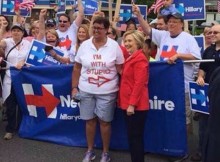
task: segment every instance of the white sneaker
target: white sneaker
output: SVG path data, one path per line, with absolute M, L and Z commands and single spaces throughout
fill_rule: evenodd
M 13 138 L 13 134 L 11 133 L 9 133 L 7 132 L 4 137 L 5 140 L 9 140 Z

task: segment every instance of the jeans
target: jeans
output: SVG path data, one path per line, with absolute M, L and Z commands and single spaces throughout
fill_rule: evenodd
M 5 102 L 7 110 L 6 112 L 7 116 L 8 123 L 6 127 L 6 132 L 11 133 L 15 132 L 19 126 L 21 121 L 22 115 L 22 113 L 18 105 L 15 93 L 12 85 L 11 90 L 11 92 L 9 96 L 8 97 Z

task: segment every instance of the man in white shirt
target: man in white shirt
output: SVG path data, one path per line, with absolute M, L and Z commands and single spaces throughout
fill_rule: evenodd
M 77 34 L 77 32 L 78 28 L 81 24 L 83 20 L 84 16 L 84 9 L 81 0 L 77 0 L 78 6 L 78 13 L 76 18 L 71 25 L 70 18 L 67 14 L 60 14 L 59 16 L 57 33 L 58 33 L 60 41 L 59 45 L 60 47 L 64 47 L 69 51 L 72 49 L 76 42 Z
M 175 64 L 175 63 L 177 59 L 186 60 L 190 60 L 201 59 L 201 56 L 200 49 L 194 37 L 188 33 L 183 31 L 184 24 L 184 20 L 181 14 L 179 13 L 174 13 L 167 15 L 167 25 L 168 29 L 167 31 L 163 31 L 151 28 L 149 24 L 143 18 L 140 13 L 140 9 L 135 5 L 133 5 L 133 12 L 137 17 L 141 26 L 142 26 L 143 30 L 146 34 L 151 36 L 153 42 L 157 45 L 159 49 L 159 53 L 157 53 L 156 60 L 159 61 L 168 60 L 166 61 L 170 64 Z M 187 63 L 189 64 L 184 64 L 184 70 L 185 92 L 185 96 L 186 116 L 187 132 L 189 132 L 192 127 L 191 126 L 191 113 L 188 95 L 188 87 L 189 81 L 194 81 L 194 75 L 196 68 L 192 63 Z

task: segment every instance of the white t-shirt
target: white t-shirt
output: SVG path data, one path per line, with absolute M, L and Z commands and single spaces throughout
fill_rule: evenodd
M 58 34 L 60 41 L 59 47 L 60 45 L 60 47 L 64 47 L 68 50 L 67 51 L 73 50 L 70 48 L 73 48 L 76 43 L 77 35 L 78 26 L 76 25 L 75 20 L 68 29 L 67 31 L 63 32 L 59 31 L 61 30 L 56 30 Z
M 19 43 L 19 48 L 14 48 L 9 54 L 7 58 L 7 61 L 10 63 L 7 63 L 7 68 L 11 67 L 9 66 L 13 66 L 17 65 L 17 63 L 23 60 L 24 62 L 29 52 L 31 43 L 27 40 L 24 40 L 24 38 L 20 44 Z M 11 79 L 10 70 L 6 70 L 6 72 L 3 83 L 3 101 L 5 101 L 9 95 L 11 90 Z M 7 43 L 6 44 L 5 55 L 8 55 L 7 54 L 11 48 L 15 46 L 15 43 L 12 38 L 8 38 L 3 40 Z
M 63 57 L 68 58 L 69 58 L 69 54 L 70 55 L 66 49 L 67 48 L 63 47 L 56 46 L 55 48 L 63 52 L 64 53 Z
M 73 47 L 72 49 L 71 47 L 71 53 L 69 54 L 70 62 L 73 63 L 75 62 L 76 50 L 76 43 Z
M 90 38 L 90 39 L 83 42 L 79 48 L 77 54 L 75 58 L 75 61 L 81 64 L 82 64 L 81 75 L 80 74 L 79 85 L 79 89 L 88 93 L 97 94 L 106 94 L 118 91 L 119 88 L 118 85 L 119 80 L 118 75 L 116 68 L 116 64 L 123 64 L 124 62 L 124 58 L 121 50 L 117 42 L 107 37 L 107 41 L 105 45 L 97 50 L 92 41 L 93 38 Z
M 177 53 L 186 54 L 192 54 L 195 58 L 200 59 L 201 59 L 201 56 L 200 49 L 194 37 L 188 33 L 183 31 L 177 37 L 173 38 L 170 37 L 170 33 L 168 31 L 164 31 L 153 29 L 152 30 L 152 41 L 158 46 L 159 52 L 158 51 L 155 59 L 158 61 L 161 61 L 165 59 L 171 57 L 169 56 Z M 194 74 L 197 67 L 192 63 L 185 63 L 184 66 L 185 89 L 185 92 L 188 92 L 188 82 L 190 81 L 194 81 Z

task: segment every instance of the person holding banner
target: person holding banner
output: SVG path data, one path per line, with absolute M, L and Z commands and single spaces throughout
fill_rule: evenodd
M 144 162 L 144 133 L 146 116 L 149 109 L 148 81 L 149 79 L 149 63 L 147 58 L 143 52 L 144 44 L 144 35 L 139 31 L 135 30 L 131 30 L 126 32 L 123 36 L 124 43 L 125 47 L 129 53 L 130 57 L 126 59 L 122 70 L 120 86 L 119 95 L 119 106 L 124 112 L 125 120 L 127 127 L 127 131 L 129 148 L 131 156 L 131 162 Z
M 27 55 L 30 47 L 30 42 L 26 40 L 23 39 L 24 32 L 24 28 L 20 25 L 13 25 L 11 28 L 11 33 L 12 37 L 10 38 L 2 39 L 0 43 L 0 48 L 2 48 L 5 52 L 3 56 L 2 57 L 6 60 L 2 60 L 7 63 L 6 69 L 7 67 L 6 73 L 4 77 L 3 84 L 3 101 L 5 102 L 7 109 L 7 115 L 8 123 L 6 127 L 6 133 L 4 137 L 5 140 L 9 140 L 13 138 L 13 133 L 16 131 L 18 126 L 21 121 L 21 116 L 22 114 L 20 109 L 17 103 L 17 100 L 15 94 L 14 89 L 11 82 L 11 77 L 9 67 L 14 65 L 17 69 L 21 69 L 24 64 Z M 7 26 L 2 25 L 0 29 L 0 38 L 2 38 L 2 29 L 3 31 L 6 27 Z M 16 113 L 17 109 L 17 105 L 18 107 L 18 113 Z M 15 116 L 18 115 L 17 117 Z
M 187 60 L 192 60 L 201 59 L 201 56 L 200 49 L 194 37 L 188 33 L 183 31 L 184 24 L 184 20 L 181 14 L 179 13 L 173 13 L 168 15 L 167 17 L 168 31 L 163 31 L 151 28 L 149 24 L 143 18 L 140 13 L 140 9 L 134 4 L 132 8 L 133 12 L 137 17 L 139 22 L 143 29 L 143 30 L 146 34 L 151 36 L 152 40 L 158 47 L 159 48 L 159 52 L 155 59 L 158 61 L 167 61 L 167 63 L 172 64 L 176 64 L 174 63 L 178 60 L 176 59 Z M 197 69 L 195 65 L 191 63 L 186 63 L 188 64 L 184 64 L 184 71 L 185 93 L 185 97 L 186 115 L 186 119 L 187 133 L 191 133 L 192 131 L 192 124 L 191 120 L 192 120 L 189 100 L 188 93 L 188 87 L 189 81 L 194 81 L 194 75 L 193 75 Z
M 76 56 L 75 61 L 72 80 L 72 95 L 73 99 L 78 99 L 80 94 L 80 118 L 86 121 L 86 136 L 88 147 L 88 149 L 83 159 L 83 162 L 89 162 L 95 159 L 96 156 L 93 150 L 97 122 L 99 121 L 100 125 L 100 130 L 102 139 L 103 147 L 103 151 L 100 162 L 107 162 L 111 161 L 109 153 L 109 147 L 111 132 L 111 121 L 113 120 L 114 112 L 116 106 L 117 94 L 119 89 L 118 85 L 119 79 L 118 75 L 121 71 L 121 67 L 124 62 L 123 54 L 118 44 L 112 39 L 107 37 L 107 33 L 110 25 L 110 23 L 108 19 L 101 17 L 99 17 L 94 20 L 92 30 L 93 28 L 93 37 L 85 41 L 81 44 L 79 48 Z

